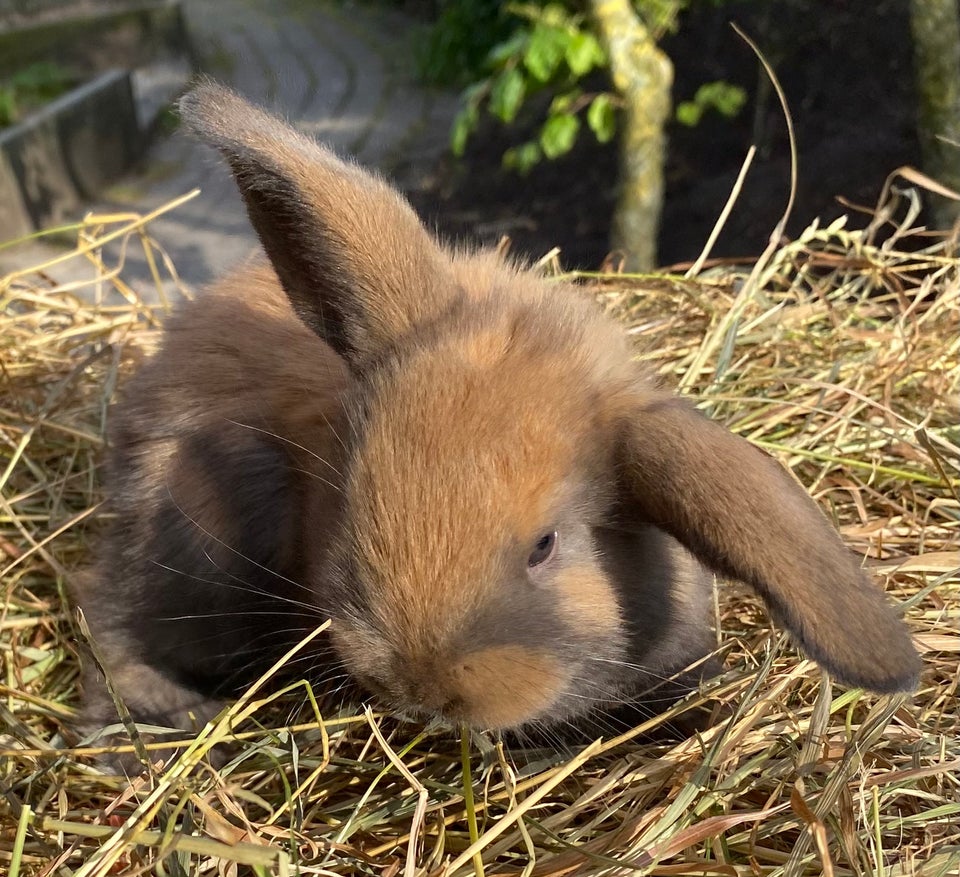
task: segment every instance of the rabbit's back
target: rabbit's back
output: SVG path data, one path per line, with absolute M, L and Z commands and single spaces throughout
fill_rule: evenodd
M 130 440 L 131 431 L 136 439 L 165 437 L 247 418 L 275 428 L 285 442 L 336 442 L 329 430 L 339 413 L 341 395 L 346 387 L 347 373 L 340 357 L 296 316 L 272 269 L 265 262 L 253 261 L 201 293 L 196 300 L 186 303 L 166 322 L 162 350 L 134 376 L 123 392 L 123 405 L 111 427 L 111 445 Z
M 125 386 L 108 431 L 107 473 L 112 520 L 98 567 L 79 595 L 88 623 L 108 666 L 135 652 L 147 669 L 123 675 L 120 696 L 143 715 L 146 677 L 154 669 L 175 685 L 197 692 L 226 695 L 256 677 L 267 663 L 319 623 L 322 597 L 304 586 L 303 529 L 309 524 L 314 545 L 330 532 L 337 507 L 343 393 L 348 379 L 340 358 L 296 317 L 270 268 L 254 264 L 229 277 L 180 309 L 167 323 L 163 347 Z M 113 707 L 102 698 L 88 697 L 88 703 L 101 702 L 107 714 Z M 305 480 L 311 481 L 308 507 Z

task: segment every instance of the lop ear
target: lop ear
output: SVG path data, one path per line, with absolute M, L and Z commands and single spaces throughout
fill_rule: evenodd
M 206 80 L 180 100 L 179 111 L 184 124 L 203 141 L 217 148 L 226 157 L 243 197 L 251 221 L 297 314 L 357 370 L 367 358 L 376 356 L 417 323 L 444 309 L 452 284 L 445 282 L 449 263 L 437 244 L 426 232 L 409 204 L 383 180 L 337 158 L 335 154 L 223 87 Z
M 624 446 L 622 485 L 626 514 L 656 525 L 671 534 L 707 565 L 722 574 L 749 584 L 764 598 L 775 617 L 791 632 L 803 650 L 842 681 L 882 693 L 912 690 L 916 686 L 921 663 L 905 627 L 811 499 L 789 477 L 777 462 L 719 425 L 708 420 L 682 399 L 664 395 L 643 405 L 631 418 Z

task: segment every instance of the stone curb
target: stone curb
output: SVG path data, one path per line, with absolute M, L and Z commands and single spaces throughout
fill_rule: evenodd
M 138 70 L 109 70 L 49 103 L 0 135 L 0 240 L 12 240 L 67 222 L 89 201 L 129 170 L 145 151 L 160 112 L 184 86 L 192 72 L 188 45 L 183 45 L 184 57 L 166 57 Z M 167 15 L 174 4 L 166 3 L 163 8 Z
M 255 102 L 291 119 L 300 129 L 341 153 L 385 173 L 401 187 L 428 173 L 448 148 L 448 130 L 458 102 L 455 93 L 424 88 L 414 79 L 410 62 L 413 28 L 421 26 L 404 15 L 321 0 L 182 0 L 181 12 L 194 64 Z M 156 137 L 134 169 L 65 218 L 69 222 L 88 209 L 97 213 L 143 212 L 157 208 L 198 186 L 202 196 L 153 221 L 149 231 L 178 273 L 170 288 L 181 284 L 197 289 L 247 258 L 257 243 L 230 172 L 211 150 L 182 134 Z M 0 250 L 0 272 L 23 269 L 67 252 L 66 236 L 43 236 Z M 120 243 L 104 253 L 109 261 L 123 248 L 125 278 L 152 300 L 155 283 L 150 263 L 136 246 L 124 249 Z M 84 260 L 66 260 L 55 268 L 56 281 L 86 283 L 93 270 Z M 155 86 L 164 79 L 160 70 L 148 84 L 133 77 L 134 100 L 142 104 L 146 84 Z M 0 199 L 5 198 L 0 168 Z
M 0 192 L 16 193 L 10 202 L 13 208 L 5 210 L 0 218 L 0 237 L 9 238 L 25 235 L 33 230 L 61 224 L 106 183 L 131 166 L 140 151 L 141 137 L 137 124 L 129 71 L 109 71 L 63 96 L 0 135 Z

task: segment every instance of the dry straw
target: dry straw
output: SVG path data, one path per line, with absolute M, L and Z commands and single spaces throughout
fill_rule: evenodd
M 920 691 L 904 701 L 831 688 L 816 668 L 785 647 L 753 597 L 723 584 L 717 600 L 727 672 L 697 698 L 727 703 L 726 717 L 701 737 L 655 744 L 637 730 L 572 753 L 526 752 L 389 720 L 361 708 L 327 714 L 304 684 L 278 694 L 263 684 L 182 747 L 180 758 L 131 780 L 99 772 L 92 748 L 68 734 L 77 699 L 79 631 L 65 593 L 95 539 L 103 430 L 114 389 L 154 344 L 164 308 L 148 306 L 103 255 L 107 239 L 147 248 L 158 290 L 171 269 L 144 233 L 145 217 L 93 217 L 82 226 L 73 258 L 91 261 L 95 280 L 58 287 L 41 267 L 0 280 L 3 387 L 0 397 L 0 565 L 4 600 L 0 621 L 0 872 L 19 875 L 193 874 L 560 875 L 574 874 L 749 875 L 947 875 L 960 870 L 960 574 L 958 297 L 960 273 L 956 239 L 916 231 L 916 192 L 891 186 L 860 228 L 812 226 L 752 267 L 701 261 L 694 277 L 580 276 L 580 281 L 625 320 L 645 357 L 671 382 L 700 397 L 710 413 L 790 466 L 903 609 L 926 661 Z M 233 760 L 217 771 L 203 755 L 223 740 L 233 741 Z

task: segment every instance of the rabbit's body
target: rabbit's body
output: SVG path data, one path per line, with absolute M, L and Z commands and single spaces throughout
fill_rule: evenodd
M 137 719 L 178 728 L 208 717 L 217 706 L 328 617 L 330 633 L 290 668 L 320 680 L 348 676 L 398 711 L 504 730 L 575 719 L 628 702 L 710 653 L 710 567 L 755 586 L 808 651 L 845 679 L 885 691 L 911 686 L 918 662 L 901 625 L 810 501 L 773 461 L 670 395 L 635 361 L 621 327 L 571 287 L 548 283 L 489 254 L 447 254 L 432 240 L 397 193 L 215 86 L 204 86 L 183 101 L 186 120 L 228 157 L 272 266 L 247 267 L 188 305 L 170 322 L 164 347 L 130 384 L 111 430 L 110 489 L 116 520 L 96 576 L 79 597 L 115 689 Z M 109 723 L 113 704 L 89 672 L 85 725 Z
M 569 409 L 592 405 L 582 389 L 615 377 L 604 372 L 625 359 L 623 335 L 569 289 L 563 306 L 537 281 L 523 294 L 514 269 L 485 257 L 461 261 L 464 304 L 436 327 L 435 344 L 419 336 L 397 359 L 397 373 L 385 379 L 383 394 L 364 393 L 364 404 L 388 406 L 376 419 L 380 432 L 364 436 L 370 453 L 349 474 L 368 483 L 353 488 L 374 501 L 384 479 L 399 489 L 392 497 L 399 513 L 383 515 L 379 538 L 391 543 L 423 546 L 402 568 L 394 555 L 379 575 L 392 583 L 380 599 L 358 593 L 339 573 L 350 561 L 330 554 L 335 541 L 345 538 L 340 505 L 345 463 L 344 436 L 361 428 L 362 411 L 350 411 L 349 376 L 340 357 L 296 317 L 272 269 L 256 262 L 220 282 L 169 320 L 162 349 L 128 384 L 109 435 L 113 528 L 95 580 L 80 600 L 106 663 L 119 668 L 114 687 L 135 717 L 156 725 L 182 726 L 186 711 L 208 718 L 228 696 L 245 687 L 318 624 L 349 612 L 375 617 L 402 654 L 386 653 L 364 641 L 355 674 L 377 689 L 375 661 L 402 663 L 425 711 L 456 656 L 490 649 L 485 660 L 504 660 L 504 672 L 490 674 L 514 687 L 526 671 L 526 698 L 558 699 L 557 682 L 570 670 L 590 679 L 597 708 L 615 706 L 677 674 L 709 652 L 711 576 L 677 541 L 652 526 L 630 533 L 610 528 L 605 510 L 615 485 L 595 483 L 590 470 L 612 452 L 603 422 L 582 424 L 598 442 L 587 472 L 578 472 L 583 436 L 565 426 L 576 422 Z M 591 484 L 585 499 L 596 504 L 593 521 L 563 532 L 570 549 L 597 562 L 535 599 L 511 587 L 498 594 L 478 546 L 499 548 L 506 517 L 510 530 L 536 532 L 545 492 L 569 477 Z M 89 727 L 110 723 L 116 707 L 90 676 L 87 719 Z M 543 640 L 558 643 L 554 665 L 511 659 L 511 649 L 531 649 Z M 323 647 L 308 650 L 300 665 L 324 678 L 337 660 Z M 509 400 L 518 393 L 535 399 L 525 419 Z M 478 723 L 508 726 L 517 722 L 493 709 Z M 472 548 L 439 541 L 468 530 L 476 541 Z M 600 355 L 561 361 L 572 343 Z M 484 600 L 498 607 L 490 619 L 472 617 Z M 476 564 L 455 564 L 459 582 L 449 572 L 458 549 Z M 401 710 L 417 702 L 380 688 Z M 575 704 L 554 711 L 557 718 L 582 712 Z M 539 387 L 545 369 L 556 377 L 552 387 Z M 615 589 L 639 576 L 645 587 Z M 123 599 L 103 583 L 118 579 Z M 557 325 L 557 307 L 568 307 L 567 319 Z M 457 528 L 437 526 L 441 511 Z M 486 579 L 490 593 L 470 584 Z
M 134 716 L 161 726 L 190 727 L 177 720 L 182 706 L 206 716 L 214 706 L 197 711 L 207 695 L 230 695 L 280 655 L 293 632 L 316 624 L 316 604 L 301 584 L 305 562 L 300 533 L 309 505 L 318 521 L 317 548 L 325 536 L 320 513 L 336 514 L 339 490 L 332 477 L 340 449 L 337 437 L 347 376 L 341 359 L 296 318 L 269 265 L 253 263 L 185 306 L 166 323 L 163 348 L 127 385 L 108 434 L 111 529 L 95 573 L 80 585 L 79 599 L 105 662 L 121 676 L 113 682 Z M 87 672 L 87 725 L 106 724 L 116 709 L 91 672 Z

